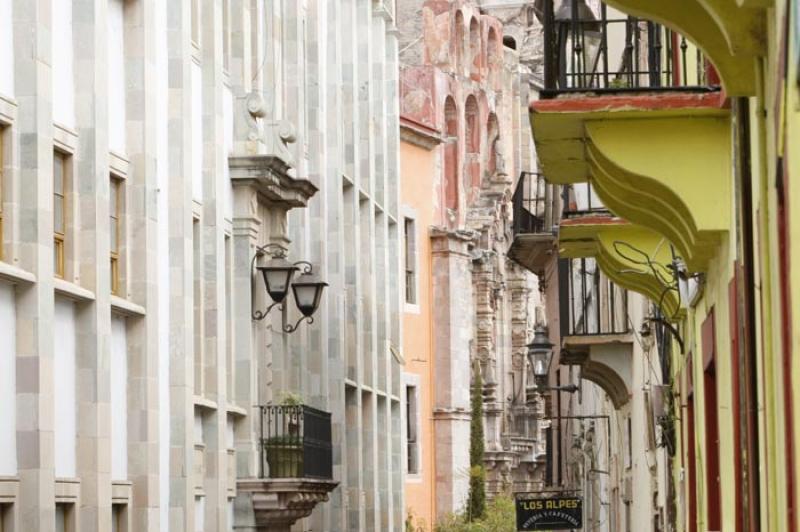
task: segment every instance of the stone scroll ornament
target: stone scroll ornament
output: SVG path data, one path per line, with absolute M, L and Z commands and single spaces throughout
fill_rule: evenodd
M 294 166 L 294 156 L 288 145 L 296 142 L 296 128 L 289 120 L 276 120 L 265 122 L 262 130 L 260 122 L 266 115 L 266 108 L 263 96 L 258 92 L 252 92 L 247 95 L 246 101 L 248 132 L 248 140 L 263 143 L 266 154 L 279 158 L 290 167 L 289 174 L 296 178 Z

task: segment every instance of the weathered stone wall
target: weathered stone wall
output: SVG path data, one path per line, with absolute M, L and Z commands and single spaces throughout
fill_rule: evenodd
M 544 410 L 526 408 L 524 390 L 524 348 L 532 323 L 528 318 L 536 279 L 509 262 L 505 255 L 511 238 L 511 197 L 517 176 L 524 170 L 533 170 L 533 148 L 526 113 L 530 87 L 517 53 L 501 46 L 505 29 L 497 18 L 482 13 L 476 4 L 464 1 L 407 2 L 398 6 L 410 18 L 408 34 L 421 28 L 422 34 L 408 39 L 402 53 L 400 107 L 403 120 L 440 136 L 438 174 L 430 181 L 437 208 L 432 236 L 435 250 L 432 277 L 434 295 L 439 297 L 433 318 L 437 385 L 434 415 L 437 447 L 437 470 L 436 500 L 438 513 L 461 510 L 466 496 L 468 459 L 453 436 L 468 433 L 470 368 L 483 372 L 488 483 L 490 495 L 509 489 L 526 489 L 538 483 L 542 472 L 533 462 L 536 456 L 535 431 L 522 418 Z M 463 267 L 453 268 L 455 257 L 462 257 Z M 469 352 L 469 360 L 464 359 L 464 348 Z

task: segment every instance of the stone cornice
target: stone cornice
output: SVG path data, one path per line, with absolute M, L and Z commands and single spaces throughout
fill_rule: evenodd
M 286 208 L 305 207 L 309 199 L 319 190 L 314 184 L 305 179 L 299 179 L 292 176 L 292 166 L 281 158 L 274 155 L 242 155 L 229 157 L 230 176 L 233 186 L 251 186 L 255 188 L 260 198 L 267 203 L 284 205 Z
M 428 150 L 431 150 L 443 142 L 443 138 L 438 132 L 408 118 L 401 117 L 400 126 L 400 134 L 401 140 Z

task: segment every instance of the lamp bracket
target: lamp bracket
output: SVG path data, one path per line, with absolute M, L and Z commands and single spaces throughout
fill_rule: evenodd
M 313 324 L 314 320 L 312 316 L 301 316 L 298 320 L 294 325 L 290 324 L 284 324 L 283 329 L 284 332 L 290 334 L 297 330 L 301 322 L 305 320 L 309 324 Z
M 284 309 L 283 302 L 274 302 L 268 306 L 264 311 L 257 310 L 257 309 L 253 311 L 251 316 L 254 321 L 260 321 L 266 318 L 266 317 L 272 309 L 273 307 L 278 306 L 278 310 L 281 311 Z
M 302 274 L 312 274 L 313 272 L 313 264 L 308 261 L 298 261 L 293 263 L 294 266 L 301 266 L 300 270 Z

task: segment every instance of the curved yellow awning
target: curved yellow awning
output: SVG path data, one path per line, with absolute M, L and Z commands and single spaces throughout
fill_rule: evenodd
M 532 125 L 541 165 L 548 180 L 557 183 L 591 182 L 599 197 L 614 214 L 663 236 L 676 247 L 691 272 L 704 271 L 708 261 L 714 254 L 722 236 L 730 227 L 731 197 L 731 124 L 724 97 L 718 93 L 697 94 L 637 95 L 539 101 L 532 105 Z

